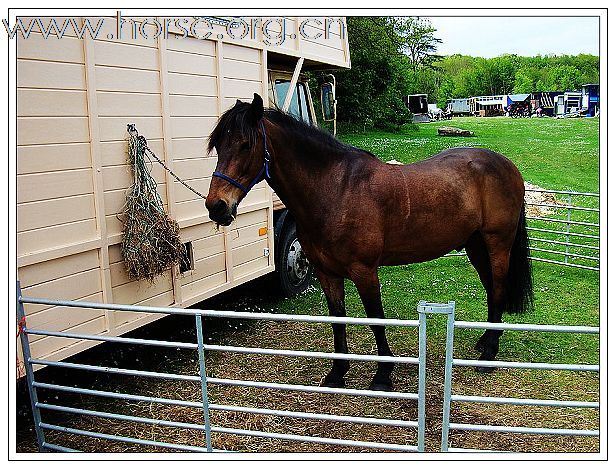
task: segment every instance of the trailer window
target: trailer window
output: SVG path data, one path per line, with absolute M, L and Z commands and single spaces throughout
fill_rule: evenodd
M 298 82 L 293 93 L 289 107 L 288 112 L 304 122 L 311 124 L 312 122 L 309 110 L 308 99 L 308 95 L 306 90 L 306 86 L 304 83 Z M 275 80 L 276 102 L 279 107 L 283 106 L 290 84 L 290 80 Z

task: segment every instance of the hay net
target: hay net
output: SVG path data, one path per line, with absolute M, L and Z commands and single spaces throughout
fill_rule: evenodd
M 157 184 L 150 171 L 151 163 L 148 154 L 153 154 L 149 148 L 146 139 L 139 135 L 133 123 L 127 125 L 128 137 L 127 160 L 133 175 L 133 182 L 127 191 L 126 200 L 121 216 L 124 226 L 121 250 L 126 269 L 131 279 L 147 279 L 151 281 L 180 262 L 185 255 L 185 249 L 180 237 L 179 223 L 169 217 L 157 189 Z

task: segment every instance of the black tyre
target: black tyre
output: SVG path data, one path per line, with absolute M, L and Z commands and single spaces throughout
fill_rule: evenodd
M 296 230 L 296 226 L 294 221 L 289 220 L 285 225 L 279 237 L 276 249 L 276 271 L 279 281 L 281 293 L 285 296 L 294 296 L 305 291 L 311 282 L 314 269 L 307 259 L 297 237 Z

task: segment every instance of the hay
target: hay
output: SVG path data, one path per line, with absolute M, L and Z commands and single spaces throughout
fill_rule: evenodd
M 156 276 L 160 275 L 180 262 L 185 254 L 185 249 L 180 237 L 179 224 L 167 215 L 161 198 L 157 191 L 157 183 L 150 173 L 145 158 L 146 152 L 150 152 L 145 138 L 139 135 L 134 126 L 128 125 L 128 163 L 131 167 L 134 180 L 127 192 L 126 202 L 122 214 L 122 219 L 124 226 L 121 250 L 126 269 L 131 279 L 147 279 L 152 282 Z

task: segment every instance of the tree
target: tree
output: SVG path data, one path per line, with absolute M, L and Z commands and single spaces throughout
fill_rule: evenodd
M 392 20 L 395 32 L 400 39 L 401 51 L 409 57 L 412 68 L 416 70 L 422 66 L 432 67 L 434 62 L 442 57 L 436 54 L 438 44 L 442 43 L 442 40 L 433 36 L 436 31 L 428 19 L 416 17 L 394 17 Z

